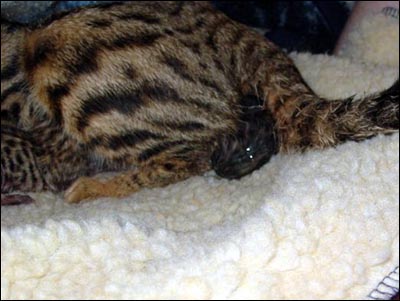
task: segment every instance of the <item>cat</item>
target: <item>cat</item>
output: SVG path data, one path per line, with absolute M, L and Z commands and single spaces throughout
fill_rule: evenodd
M 15 191 L 65 191 L 66 202 L 74 203 L 105 197 L 121 198 L 146 187 L 161 187 L 213 169 L 221 178 L 238 179 L 267 163 L 274 154 L 335 146 L 348 140 L 359 141 L 381 134 L 392 133 L 399 130 L 399 84 L 398 79 L 388 90 L 361 99 L 327 100 L 316 95 L 304 81 L 291 59 L 279 48 L 251 29 L 230 19 L 206 2 L 126 2 L 97 7 L 86 7 L 56 16 L 34 28 L 1 21 L 1 182 L 2 204 L 29 202 L 29 198 L 3 194 Z M 106 171 L 119 173 L 108 180 L 100 180 L 92 176 Z

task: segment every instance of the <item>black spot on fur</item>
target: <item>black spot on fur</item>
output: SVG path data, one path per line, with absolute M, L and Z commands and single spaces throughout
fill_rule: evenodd
M 240 29 L 237 29 L 234 33 L 232 37 L 233 46 L 234 45 L 240 44 L 239 43 L 244 35 L 244 30 Z
M 112 22 L 111 20 L 103 19 L 96 19 L 92 20 L 89 20 L 85 23 L 88 25 L 95 28 L 102 28 L 111 26 Z
M 20 105 L 17 103 L 13 103 L 10 109 L 10 112 L 13 118 L 17 120 L 19 120 L 20 110 L 21 112 Z
M 20 154 L 18 153 L 16 156 L 16 160 L 19 165 L 22 166 L 24 162 Z
M 2 121 L 9 120 L 14 120 L 12 114 L 11 115 L 10 111 L 6 110 L 1 110 L 1 119 Z
M 203 63 L 205 62 L 200 62 L 199 65 L 203 70 L 206 70 L 208 68 L 207 64 Z
M 164 165 L 164 169 L 168 171 L 172 171 L 174 169 L 175 165 L 171 163 L 165 163 Z
M 184 101 L 179 95 L 177 91 L 169 86 L 169 85 L 163 82 L 159 82 L 155 84 L 145 83 L 139 90 L 140 94 L 147 97 L 148 98 L 153 100 L 166 101 L 171 101 L 178 102 L 180 103 Z
M 56 104 L 59 105 L 62 98 L 68 95 L 70 91 L 69 87 L 65 85 L 57 85 L 49 87 L 47 89 L 48 96 L 51 102 Z
M 153 44 L 156 40 L 162 37 L 162 34 L 158 33 L 147 33 L 149 34 L 138 35 L 140 36 L 135 35 L 131 35 L 131 34 L 118 37 L 115 39 L 109 44 L 106 46 L 110 49 L 119 49 L 131 46 L 149 46 Z
M 194 30 L 194 28 L 190 26 L 186 26 L 184 27 L 179 27 L 175 28 L 175 31 L 179 32 L 179 33 L 188 35 L 193 34 Z
M 181 14 L 184 4 L 185 6 L 185 1 L 179 1 L 177 2 L 176 3 L 176 8 L 173 9 L 170 13 L 171 16 L 177 16 Z
M 31 71 L 44 62 L 49 57 L 53 55 L 54 55 L 55 49 L 53 43 L 49 40 L 45 40 L 43 41 L 39 41 L 35 48 L 34 48 L 33 52 L 30 56 L 28 55 L 25 60 L 25 66 L 28 71 Z
M 214 63 L 218 70 L 222 72 L 223 72 L 225 71 L 223 66 L 221 62 L 219 60 L 215 59 L 214 58 Z
M 13 83 L 9 88 L 8 88 L 3 91 L 3 93 L 1 93 L 1 102 L 2 104 L 4 100 L 11 95 L 15 93 L 21 92 L 25 92 L 25 91 L 27 84 L 24 80 Z
M 217 52 L 218 50 L 218 48 L 214 40 L 214 39 L 213 35 L 211 35 L 207 37 L 206 41 L 206 45 L 210 47 L 214 52 Z
M 66 61 L 65 64 L 66 68 L 75 76 L 83 74 L 88 74 L 94 72 L 98 69 L 97 57 L 97 53 L 99 45 L 97 43 L 83 42 L 77 49 L 78 54 L 73 61 Z
M 16 166 L 14 162 L 12 161 L 14 160 L 9 160 L 9 168 L 12 173 L 15 173 L 16 171 Z
M 253 53 L 259 49 L 255 46 L 257 46 L 258 41 L 252 41 L 249 43 L 247 43 L 243 51 L 244 57 L 249 59 L 251 58 Z
M 175 57 L 169 55 L 165 55 L 163 59 L 163 63 L 164 63 L 171 68 L 174 72 L 176 74 L 182 78 L 182 79 L 194 82 L 194 80 L 185 63 L 179 59 Z
M 131 65 L 127 65 L 122 68 L 123 72 L 127 77 L 128 78 L 132 80 L 132 79 L 136 79 L 137 77 L 137 72 L 133 66 Z
M 212 30 L 206 40 L 206 45 L 207 45 L 215 52 L 219 51 L 218 50 L 218 45 L 215 40 L 215 38 L 218 32 L 223 28 L 225 24 L 229 22 L 229 20 L 225 18 L 224 18 L 220 20 L 213 26 L 213 32 Z
M 120 20 L 134 20 L 143 22 L 147 24 L 158 24 L 162 21 L 159 18 L 151 16 L 141 14 L 134 12 L 131 12 L 118 16 Z
M 205 24 L 205 22 L 203 18 L 201 18 L 197 20 L 195 24 L 196 27 L 199 28 L 203 27 Z
M 167 28 L 168 29 L 164 29 L 164 33 L 170 36 L 173 36 L 174 34 L 174 32 L 172 30 Z
M 203 78 L 199 78 L 200 83 L 203 85 L 212 89 L 219 94 L 222 95 L 224 94 L 223 90 L 213 81 L 209 79 Z
M 202 54 L 201 53 L 200 48 L 200 44 L 197 42 L 187 41 L 182 39 L 178 41 L 183 44 L 183 45 L 194 53 L 198 55 Z
M 14 148 L 16 145 L 15 141 L 10 139 L 5 141 L 6 145 L 7 145 L 12 148 Z
M 10 156 L 11 154 L 11 149 L 10 148 L 6 146 L 7 147 L 5 147 L 2 149 L 7 156 Z
M 1 81 L 8 80 L 12 78 L 17 75 L 19 71 L 18 56 L 19 55 L 13 55 L 9 63 L 3 68 L 1 68 Z

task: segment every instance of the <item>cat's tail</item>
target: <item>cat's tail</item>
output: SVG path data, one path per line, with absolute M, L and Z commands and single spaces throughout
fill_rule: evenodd
M 399 79 L 391 87 L 384 91 L 366 97 L 362 99 L 354 99 L 354 96 L 344 100 L 328 100 L 316 98 L 300 102 L 298 106 L 293 110 L 293 114 L 289 117 L 277 120 L 276 129 L 279 134 L 280 151 L 284 151 L 288 152 L 313 148 L 322 148 L 337 145 L 346 141 L 361 141 L 375 136 L 379 134 L 387 134 L 395 132 L 399 130 Z

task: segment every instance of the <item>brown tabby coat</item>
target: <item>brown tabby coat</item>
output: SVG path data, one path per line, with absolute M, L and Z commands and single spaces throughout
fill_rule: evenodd
M 237 178 L 264 164 L 276 152 L 333 146 L 348 140 L 362 140 L 380 133 L 390 133 L 399 129 L 398 82 L 386 92 L 358 101 L 348 100 L 330 101 L 318 98 L 305 83 L 293 63 L 286 54 L 262 36 L 213 9 L 208 2 L 130 2 L 102 7 L 84 8 L 56 18 L 32 30 L 1 21 L 1 193 L 14 191 L 67 190 L 65 196 L 69 203 L 106 196 L 123 197 L 145 187 L 163 186 L 204 172 L 213 168 L 223 177 Z M 91 175 L 110 170 L 119 171 L 118 175 L 106 181 L 95 180 Z

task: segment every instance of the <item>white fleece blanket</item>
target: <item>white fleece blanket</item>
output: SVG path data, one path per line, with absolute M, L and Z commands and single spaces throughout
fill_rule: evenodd
M 273 299 L 364 299 L 382 296 L 374 290 L 383 278 L 395 269 L 399 262 L 399 134 L 382 136 L 360 143 L 347 143 L 336 148 L 293 155 L 278 155 L 261 169 L 237 182 L 220 179 L 211 173 L 160 189 L 144 190 L 123 200 L 103 199 L 82 205 L 66 205 L 61 197 L 48 193 L 31 195 L 38 201 L 31 205 L 1 208 L 1 299 Z M 393 67 L 363 63 L 353 58 L 303 54 L 293 54 L 296 63 L 311 86 L 317 93 L 330 98 L 346 97 L 354 94 L 363 95 L 388 87 L 398 76 L 398 61 Z M 398 289 L 398 270 L 384 281 Z M 381 284 L 383 290 L 394 291 Z

